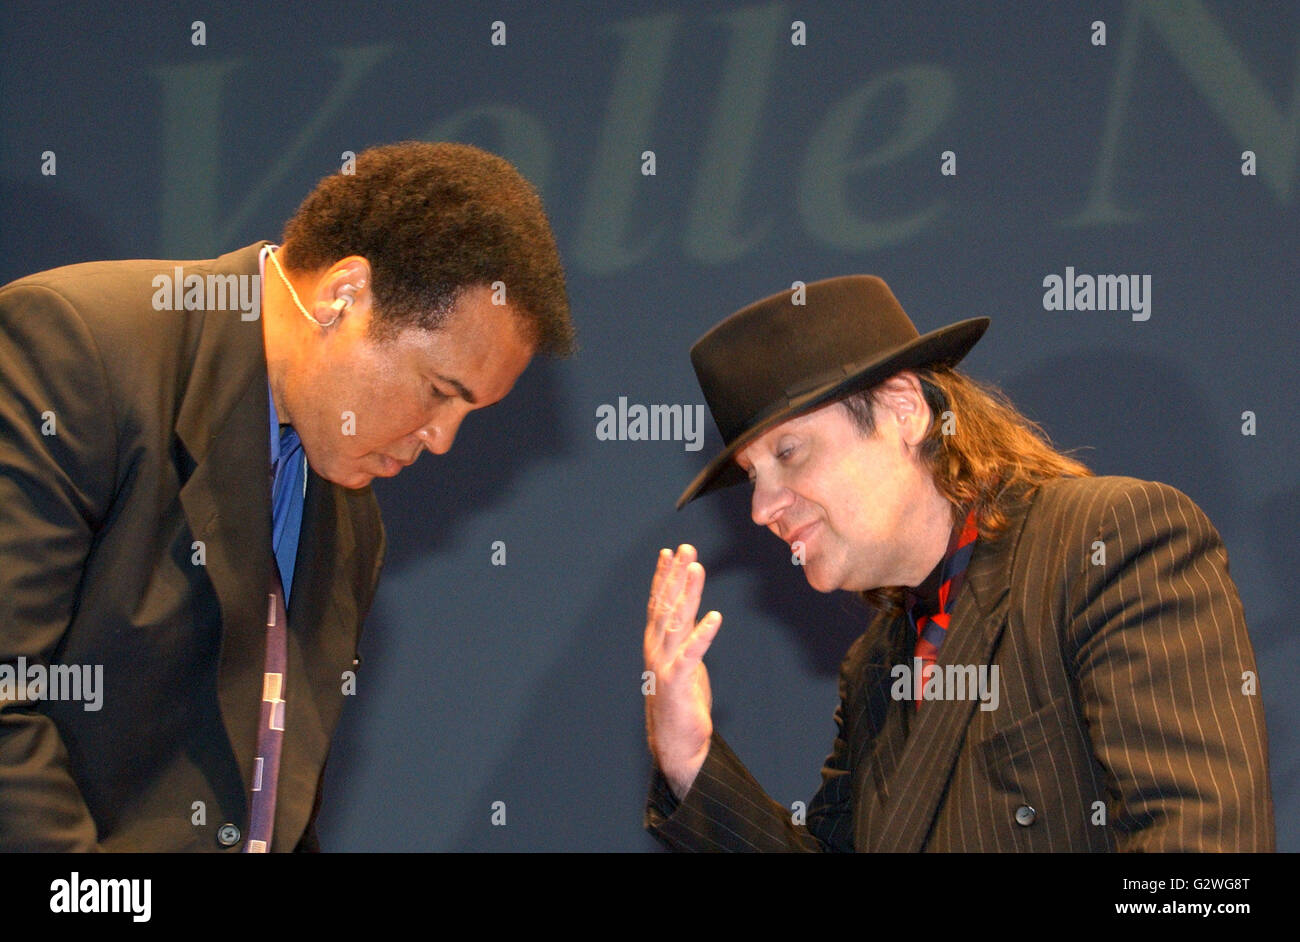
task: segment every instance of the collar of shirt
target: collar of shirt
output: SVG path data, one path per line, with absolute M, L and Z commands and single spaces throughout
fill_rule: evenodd
M 273 472 L 277 470 L 277 463 L 281 460 L 282 448 L 287 447 L 289 453 L 284 456 L 289 458 L 300 446 L 292 426 L 286 425 L 281 428 L 274 399 L 274 395 L 268 374 L 270 465 Z M 259 275 L 264 284 L 266 259 L 268 254 L 279 246 L 268 244 L 259 253 Z M 265 311 L 264 304 L 260 310 Z
M 932 570 L 918 586 L 906 588 L 905 609 L 916 618 L 936 614 L 940 609 L 939 592 L 944 580 L 945 570 L 956 551 L 961 533 L 967 516 L 967 510 L 963 509 L 957 515 L 957 520 L 951 533 L 945 553 Z
M 918 586 L 906 588 L 906 595 L 905 606 L 908 611 L 921 615 L 938 611 L 938 594 L 942 581 L 943 568 L 950 555 L 946 552 L 929 574 Z

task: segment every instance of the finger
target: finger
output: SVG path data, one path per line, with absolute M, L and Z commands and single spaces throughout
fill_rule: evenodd
M 664 651 L 671 656 L 689 636 L 697 618 L 705 577 L 705 571 L 702 565 L 694 561 L 687 568 L 685 578 L 678 596 L 674 601 L 672 616 L 664 637 Z
M 716 611 L 710 611 L 698 623 L 683 646 L 679 658 L 683 662 L 697 662 L 701 660 L 711 645 L 720 627 L 722 620 L 722 614 Z
M 656 578 L 652 596 L 647 611 L 646 644 L 648 649 L 659 646 L 671 621 L 672 607 L 672 599 L 676 591 L 673 587 L 674 576 L 680 567 L 678 560 L 679 555 L 667 549 L 661 551 L 659 561 L 656 567 Z
M 688 629 L 694 626 L 697 618 L 697 612 L 706 577 L 706 570 L 699 561 L 691 561 L 685 568 L 685 574 L 678 597 L 674 601 L 674 627 L 680 629 Z
M 673 554 L 666 548 L 662 548 L 658 554 L 647 603 L 647 623 L 656 617 L 659 599 L 667 573 L 671 565 Z
M 660 634 L 672 628 L 675 622 L 674 611 L 676 601 L 680 595 L 682 585 L 686 580 L 686 573 L 695 558 L 695 548 L 687 544 L 682 544 L 673 557 L 669 570 L 661 588 L 656 616 L 660 623 L 656 626 Z

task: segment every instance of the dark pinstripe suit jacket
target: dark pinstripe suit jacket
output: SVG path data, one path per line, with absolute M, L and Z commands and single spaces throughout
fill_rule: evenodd
M 1252 687 L 1256 664 L 1224 547 L 1212 523 L 1186 495 L 1165 485 L 1120 477 L 1059 479 L 1019 504 L 1000 538 L 978 543 L 937 664 L 999 665 L 1000 701 L 997 710 L 980 710 L 978 700 L 927 700 L 921 707 L 891 698 L 891 666 L 910 662 L 914 637 L 905 618 L 878 616 L 851 648 L 841 668 L 837 736 L 804 825 L 792 823 L 791 811 L 771 800 L 717 733 L 696 782 L 680 804 L 656 770 L 645 823 L 660 841 L 678 850 L 995 851 L 1267 851 L 1275 848 L 1263 707 Z

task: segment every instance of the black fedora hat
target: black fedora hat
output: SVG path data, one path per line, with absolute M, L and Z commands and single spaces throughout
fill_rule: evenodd
M 884 281 L 875 276 L 853 275 L 813 282 L 800 289 L 787 290 L 747 306 L 716 325 L 693 345 L 689 354 L 700 385 L 726 447 L 696 476 L 677 501 L 677 509 L 704 493 L 743 482 L 747 476 L 733 460 L 737 451 L 772 427 L 796 415 L 873 386 L 902 370 L 958 363 L 991 323 L 987 317 L 969 318 L 921 336 Z

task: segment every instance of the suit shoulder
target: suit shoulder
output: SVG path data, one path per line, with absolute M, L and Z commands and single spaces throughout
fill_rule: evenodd
M 74 321 L 90 333 L 106 356 L 106 364 L 127 360 L 151 347 L 169 333 L 181 333 L 184 329 L 182 317 L 159 317 L 150 305 L 155 292 L 153 280 L 167 263 L 148 260 L 82 263 L 36 273 L 0 287 L 0 307 L 10 319 L 23 318 L 29 331 L 59 331 L 63 322 Z
M 1055 478 L 1041 486 L 1033 502 L 1039 512 L 1100 521 L 1106 518 L 1137 516 L 1143 517 L 1177 508 L 1203 516 L 1203 512 L 1187 494 L 1168 484 L 1124 476 Z
M 257 258 L 261 242 L 213 259 L 191 260 L 133 259 L 85 262 L 55 268 L 31 274 L 0 287 L 0 300 L 10 294 L 42 290 L 60 298 L 70 308 L 78 312 L 92 329 L 124 322 L 139 326 L 140 312 L 156 313 L 160 311 L 179 314 L 171 303 L 164 307 L 158 304 L 160 275 L 173 280 L 180 274 L 183 288 L 184 276 L 194 274 L 202 277 L 257 273 Z M 153 317 L 146 326 L 155 331 L 166 329 L 166 320 Z M 173 301 L 178 293 L 174 286 L 164 301 Z
M 0 288 L 0 294 L 27 289 L 43 289 L 61 298 L 74 309 L 97 309 L 103 307 L 103 294 L 124 288 L 129 291 L 136 283 L 148 286 L 155 274 L 175 265 L 187 265 L 195 263 L 158 260 L 134 259 L 132 260 L 98 261 L 73 264 L 37 272 L 12 281 Z M 154 289 L 150 287 L 143 299 L 146 304 Z

